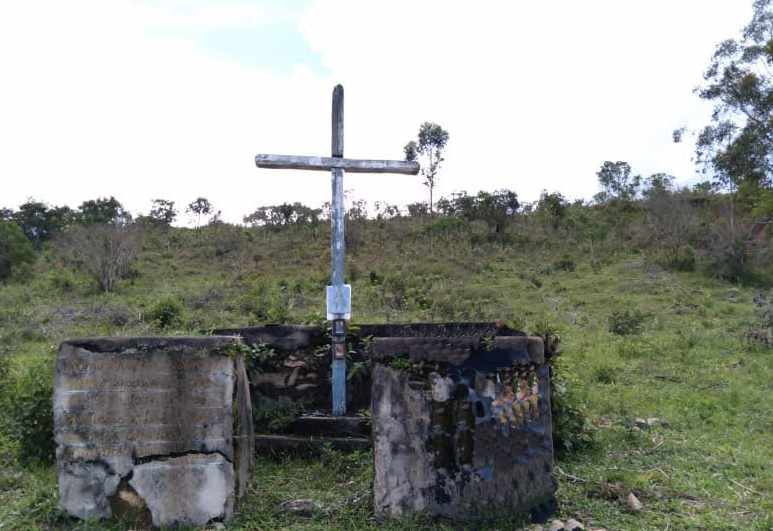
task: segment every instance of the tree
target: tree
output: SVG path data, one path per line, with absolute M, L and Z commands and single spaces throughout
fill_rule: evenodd
M 449 139 L 449 133 L 439 125 L 431 122 L 424 122 L 420 127 L 418 135 L 418 142 L 410 141 L 403 147 L 406 161 L 414 161 L 420 158 L 421 174 L 425 180 L 423 184 L 429 188 L 430 195 L 429 206 L 429 213 L 433 214 L 433 194 L 440 165 L 444 160 L 443 152 Z
M 186 210 L 186 212 L 196 215 L 197 219 L 196 225 L 197 229 L 200 227 L 201 216 L 211 214 L 213 207 L 209 200 L 203 197 L 199 197 L 189 204 Z
M 651 198 L 667 194 L 673 191 L 674 187 L 675 178 L 669 174 L 663 173 L 657 173 L 653 174 L 645 180 L 645 188 L 642 194 L 647 198 Z
M 108 198 L 99 198 L 92 200 L 85 201 L 79 206 L 77 216 L 80 223 L 88 225 L 113 223 L 122 225 L 131 222 L 131 215 L 115 197 L 112 196 Z
M 38 248 L 47 240 L 56 233 L 72 222 L 75 216 L 74 212 L 68 206 L 56 207 L 50 207 L 44 203 L 30 199 L 19 207 L 17 211 L 13 213 L 13 219 L 19 226 L 30 241 Z
M 35 253 L 31 242 L 25 235 L 21 228 L 16 224 L 12 222 L 0 220 L 0 281 L 5 281 L 17 270 L 24 266 L 33 262 L 35 258 Z
M 613 162 L 609 161 L 605 161 L 597 173 L 599 183 L 602 187 L 607 199 L 618 199 L 624 201 L 630 201 L 635 198 L 639 190 L 641 182 L 641 178 L 639 175 L 631 176 L 631 167 L 627 162 L 621 161 Z
M 711 171 L 717 184 L 733 193 L 744 188 L 748 190 L 747 197 L 760 197 L 773 186 L 773 57 L 773 0 L 754 0 L 752 19 L 743 30 L 740 39 L 729 39 L 719 44 L 704 75 L 704 84 L 695 90 L 699 97 L 715 103 L 711 121 L 698 134 L 696 146 L 696 160 L 703 171 Z M 683 130 L 674 133 L 674 140 L 680 142 Z
M 319 223 L 322 209 L 314 209 L 297 202 L 292 204 L 286 203 L 274 206 L 266 206 L 260 207 L 250 214 L 243 217 L 243 222 L 255 226 L 263 226 L 275 228 L 293 225 L 304 225 L 315 226 Z
M 559 192 L 549 193 L 544 189 L 536 206 L 536 213 L 555 229 L 557 229 L 564 223 L 569 205 L 568 201 Z
M 175 208 L 175 202 L 163 199 L 154 199 L 152 202 L 152 206 L 148 217 L 151 219 L 153 223 L 163 226 L 170 226 L 176 218 L 178 212 Z
M 427 204 L 422 202 L 417 202 L 406 205 L 408 216 L 414 218 L 420 217 L 424 217 L 428 215 L 429 211 Z
M 140 234 L 135 225 L 107 223 L 108 224 L 75 225 L 57 237 L 55 243 L 60 255 L 70 264 L 84 271 L 92 277 L 103 292 L 113 292 L 119 280 L 127 275 L 136 257 L 139 246 Z

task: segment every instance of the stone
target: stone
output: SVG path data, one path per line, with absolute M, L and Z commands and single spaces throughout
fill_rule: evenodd
M 233 465 L 220 454 L 191 454 L 185 456 L 154 460 L 134 467 L 133 476 L 129 483 L 141 498 L 145 500 L 151 513 L 153 525 L 157 527 L 179 525 L 202 526 L 215 519 L 227 519 L 232 515 L 234 499 Z
M 661 425 L 662 426 L 667 426 L 667 423 L 658 418 L 654 417 L 648 418 L 635 418 L 634 423 L 635 427 L 644 430 Z
M 302 516 L 311 516 L 316 511 L 321 509 L 323 507 L 318 503 L 309 499 L 299 499 L 295 500 L 290 500 L 280 503 L 280 509 L 287 512 Z
M 254 452 L 251 403 L 242 356 L 238 352 L 239 340 L 234 337 L 135 338 L 98 338 L 66 341 L 60 347 L 57 359 L 54 396 L 54 433 L 59 474 L 60 505 L 70 515 L 84 519 L 108 518 L 126 510 L 149 511 L 155 525 L 195 524 L 202 525 L 215 518 L 227 519 L 232 513 L 235 499 L 245 491 Z
M 568 531 L 584 531 L 585 527 L 578 521 L 574 519 L 568 519 L 564 525 L 564 528 Z
M 549 531 L 564 531 L 565 527 L 563 522 L 559 520 L 552 520 L 549 529 Z
M 633 493 L 629 493 L 626 499 L 627 504 L 631 511 L 635 512 L 639 512 L 643 509 L 643 505 Z
M 464 336 L 435 338 L 398 336 L 394 338 L 374 338 L 371 344 L 374 350 L 372 377 L 372 417 L 375 473 L 374 478 L 374 508 L 377 516 L 400 517 L 416 513 L 459 520 L 482 519 L 501 512 L 530 512 L 537 523 L 554 507 L 555 480 L 552 476 L 553 451 L 548 367 L 545 361 L 540 339 L 523 336 L 486 338 Z M 407 353 L 409 364 L 400 354 Z M 401 363 L 391 364 L 396 357 Z

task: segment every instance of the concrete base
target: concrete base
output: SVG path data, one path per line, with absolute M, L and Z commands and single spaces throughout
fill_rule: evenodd
M 374 487 L 374 508 L 378 516 L 398 517 L 416 513 L 462 520 L 490 518 L 504 513 L 549 513 L 554 506 L 555 481 L 551 474 L 553 459 L 548 366 L 544 362 L 540 338 L 494 338 L 482 346 L 476 338 L 411 339 L 404 338 L 374 339 L 372 410 L 375 470 Z

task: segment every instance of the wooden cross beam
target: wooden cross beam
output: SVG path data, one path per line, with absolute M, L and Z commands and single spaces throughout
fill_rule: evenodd
M 261 168 L 331 171 L 332 179 L 331 223 L 331 282 L 327 289 L 327 317 L 332 323 L 332 410 L 334 415 L 344 415 L 346 411 L 346 320 L 351 319 L 351 287 L 344 282 L 345 249 L 343 175 L 345 171 L 356 173 L 382 173 L 417 174 L 420 168 L 418 163 L 413 161 L 350 159 L 343 158 L 343 86 L 337 85 L 333 92 L 331 157 L 324 157 L 258 154 L 255 158 L 256 165 Z
M 255 160 L 257 167 L 269 169 L 291 169 L 328 171 L 334 169 L 340 169 L 353 173 L 395 173 L 415 175 L 419 170 L 419 164 L 413 161 L 375 160 L 304 156 L 260 154 L 256 156 Z

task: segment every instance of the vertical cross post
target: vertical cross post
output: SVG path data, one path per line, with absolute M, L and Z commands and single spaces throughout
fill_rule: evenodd
M 345 240 L 344 215 L 345 211 L 344 204 L 343 181 L 344 171 L 341 167 L 331 169 L 332 187 L 331 218 L 331 284 L 333 296 L 340 300 L 344 292 Z M 333 314 L 332 319 L 332 411 L 333 415 L 340 416 L 346 414 L 346 315 Z M 343 158 L 344 136 L 344 120 L 343 109 L 344 97 L 342 85 L 337 85 L 333 90 L 332 113 L 332 142 L 331 157 L 336 158 Z

